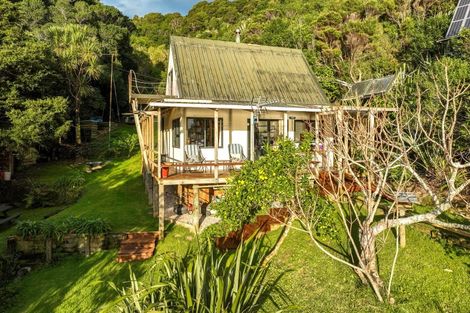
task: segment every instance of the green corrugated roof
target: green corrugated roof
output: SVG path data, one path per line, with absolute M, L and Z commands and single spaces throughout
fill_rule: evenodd
M 268 102 L 274 102 L 287 105 L 300 105 L 305 106 L 330 104 L 327 99 L 301 51 L 294 49 L 209 40 L 172 36 L 171 41 L 171 46 L 174 57 L 175 69 L 178 80 L 180 98 L 201 99 L 241 102 L 252 102 L 260 97 Z

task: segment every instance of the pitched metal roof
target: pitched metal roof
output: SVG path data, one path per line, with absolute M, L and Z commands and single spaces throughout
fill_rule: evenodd
M 371 79 L 358 82 L 352 85 L 351 86 L 348 92 L 344 95 L 343 100 L 350 100 L 358 98 L 366 98 L 370 97 L 374 95 L 381 94 L 385 93 L 390 90 L 397 77 L 396 75 L 390 75 L 385 77 L 376 79 Z
M 265 102 L 280 103 L 286 105 L 298 105 L 305 106 L 330 104 L 327 99 L 301 51 L 293 49 L 200 39 L 172 36 L 171 45 L 180 98 L 193 99 L 206 99 L 222 101 L 243 102 L 255 102 L 261 97 Z

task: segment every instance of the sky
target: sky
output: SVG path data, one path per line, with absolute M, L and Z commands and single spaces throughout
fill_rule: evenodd
M 136 15 L 142 16 L 148 13 L 154 12 L 165 13 L 175 12 L 179 12 L 185 16 L 189 10 L 193 5 L 202 0 L 102 0 L 103 4 L 111 5 L 116 7 L 127 16 L 132 17 Z

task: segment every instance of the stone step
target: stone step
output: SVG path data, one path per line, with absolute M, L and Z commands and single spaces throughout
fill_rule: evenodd
M 156 239 L 152 238 L 144 239 L 146 240 L 136 238 L 132 238 L 130 239 L 125 239 L 121 241 L 121 245 L 125 245 L 134 244 L 134 245 L 143 244 L 155 243 L 156 241 Z
M 158 237 L 158 232 L 139 232 L 135 233 L 128 233 L 127 235 L 127 239 L 140 239 L 144 240 L 151 239 L 157 239 Z
M 124 257 L 141 256 L 149 256 L 149 257 L 153 255 L 153 250 L 144 250 L 140 251 L 130 251 L 132 252 L 123 251 L 118 253 L 118 257 Z
M 120 248 L 116 261 L 120 263 L 125 262 L 140 260 L 144 260 L 152 257 L 154 253 L 157 239 L 158 239 L 159 232 L 140 232 L 138 233 L 128 233 L 127 238 L 121 241 Z
M 117 258 L 117 262 L 120 263 L 128 262 L 133 261 L 140 261 L 148 259 L 152 257 L 154 255 L 152 254 L 134 254 L 132 255 L 126 255 L 118 256 Z
M 140 247 L 124 246 L 126 247 L 121 247 L 120 251 L 119 249 L 119 254 L 124 253 L 138 253 L 146 251 L 153 252 L 155 248 L 155 246 Z

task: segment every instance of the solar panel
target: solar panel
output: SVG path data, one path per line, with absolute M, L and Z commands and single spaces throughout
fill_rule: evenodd
M 458 34 L 462 28 L 470 28 L 470 0 L 459 0 L 456 8 L 450 25 L 445 38 L 449 38 Z
M 351 100 L 357 98 L 366 98 L 378 94 L 382 94 L 388 91 L 392 86 L 396 79 L 396 75 L 391 75 L 376 79 L 372 79 L 361 81 L 356 83 L 351 86 L 349 91 L 347 92 L 343 98 L 343 100 Z

